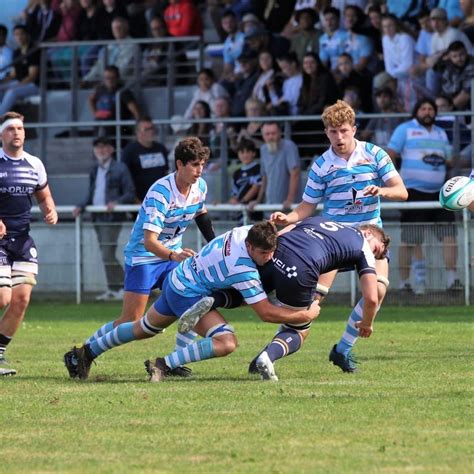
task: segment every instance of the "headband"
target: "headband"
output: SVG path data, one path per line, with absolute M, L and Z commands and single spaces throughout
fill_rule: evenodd
M 0 133 L 4 133 L 2 132 L 8 127 L 13 125 L 22 126 L 23 126 L 23 122 L 21 119 L 17 118 L 11 118 L 13 119 L 8 119 L 0 125 Z

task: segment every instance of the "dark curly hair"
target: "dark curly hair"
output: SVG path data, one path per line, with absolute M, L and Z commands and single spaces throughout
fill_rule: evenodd
M 179 142 L 175 149 L 175 163 L 176 165 L 178 160 L 182 162 L 185 166 L 188 162 L 192 162 L 196 160 L 203 161 L 208 161 L 210 154 L 210 149 L 202 144 L 201 140 L 197 137 L 187 137 Z

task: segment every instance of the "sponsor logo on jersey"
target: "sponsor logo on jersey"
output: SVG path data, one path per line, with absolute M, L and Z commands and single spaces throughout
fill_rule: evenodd
M 433 154 L 426 155 L 422 158 L 423 162 L 434 167 L 436 169 L 445 164 L 445 162 L 444 157 L 433 153 Z
M 345 207 L 345 213 L 348 214 L 354 214 L 361 213 L 363 208 L 363 201 L 359 199 L 357 199 L 357 189 L 353 188 L 352 189 L 352 201 L 350 201 L 346 202 Z
M 291 267 L 287 265 L 281 260 L 277 258 L 273 257 L 272 256 L 272 260 L 277 269 L 283 274 L 286 274 L 287 278 L 291 279 L 292 278 L 297 276 L 297 267 L 293 265 Z
M 4 178 L 8 177 L 8 172 L 4 171 L 6 172 L 1 172 L 0 174 L 0 178 Z
M 308 236 L 312 238 L 317 239 L 317 238 L 322 240 L 324 239 L 323 235 L 322 235 L 316 231 L 315 230 L 314 228 L 304 228 L 303 230 Z
M 0 192 L 3 193 L 7 193 L 15 195 L 22 194 L 31 194 L 34 192 L 34 188 L 31 186 L 3 186 L 5 187 L 0 187 Z

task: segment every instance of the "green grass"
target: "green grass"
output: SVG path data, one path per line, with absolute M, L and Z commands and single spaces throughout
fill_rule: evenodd
M 349 308 L 325 306 L 302 351 L 276 364 L 280 383 L 264 383 L 247 375 L 247 363 L 273 335 L 276 326 L 260 323 L 249 309 L 228 312 L 227 317 L 236 329 L 241 346 L 230 357 L 194 364 L 192 379 L 169 379 L 159 384 L 148 384 L 143 366 L 144 359 L 168 352 L 174 344 L 174 328 L 150 340 L 133 343 L 106 353 L 92 369 L 89 382 L 70 380 L 62 363 L 62 354 L 74 344 L 80 342 L 100 325 L 118 314 L 119 306 L 111 304 L 84 304 L 80 306 L 51 304 L 32 304 L 23 326 L 9 349 L 9 357 L 19 372 L 16 377 L 0 379 L 0 472 L 128 472 L 327 473 L 473 473 L 472 308 L 406 308 L 384 307 L 376 323 L 375 332 L 369 340 L 360 340 L 356 349 L 361 369 L 357 374 L 344 374 L 328 362 L 328 352 L 342 333 Z

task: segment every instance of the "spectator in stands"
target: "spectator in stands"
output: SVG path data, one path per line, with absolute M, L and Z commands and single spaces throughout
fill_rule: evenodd
M 298 99 L 298 106 L 299 114 L 304 115 L 317 115 L 321 114 L 326 106 L 334 103 L 338 97 L 338 90 L 334 83 L 334 79 L 332 75 L 324 66 L 316 53 L 309 52 L 304 55 L 303 64 L 302 85 Z M 323 124 L 319 121 L 299 121 L 294 126 L 294 139 L 298 144 L 301 156 L 306 157 L 312 157 L 317 151 L 317 146 L 326 141 L 323 132 Z
M 411 68 L 410 73 L 418 88 L 424 88 L 424 95 L 429 95 L 429 92 L 426 88 L 430 81 L 429 77 L 430 71 L 427 59 L 431 54 L 431 40 L 433 33 L 432 25 L 429 14 L 430 13 L 427 9 L 421 11 L 418 17 L 418 22 L 420 28 L 415 46 L 415 61 Z
M 455 111 L 452 99 L 448 96 L 441 95 L 436 97 L 435 102 L 439 113 L 444 115 L 438 115 L 435 122 L 436 125 L 444 129 L 448 137 L 449 143 L 453 144 L 453 149 L 456 141 L 458 146 L 457 150 L 453 150 L 454 152 L 461 150 L 462 155 L 471 142 L 471 132 L 465 124 L 464 117 L 458 116 L 457 118 L 453 115 L 446 115 Z M 457 135 L 455 138 L 455 122 L 458 121 L 457 128 Z
M 386 0 L 386 7 L 389 13 L 394 15 L 402 21 L 411 23 L 416 25 L 416 20 L 422 9 L 424 5 L 424 0 Z
M 347 5 L 344 9 L 344 26 L 346 30 L 346 36 L 344 42 L 344 51 L 351 55 L 354 63 L 354 69 L 363 74 L 367 73 L 368 66 L 374 51 L 373 43 L 369 37 L 355 32 L 356 26 L 360 20 L 360 10 L 358 7 L 351 5 Z
M 337 67 L 333 75 L 335 78 L 341 97 L 344 90 L 349 87 L 355 87 L 359 90 L 361 99 L 361 106 L 364 111 L 369 112 L 372 110 L 372 90 L 370 78 L 364 77 L 358 72 L 354 68 L 352 57 L 349 53 L 342 53 L 338 58 Z
M 81 10 L 78 20 L 78 24 L 77 39 L 80 41 L 95 41 L 101 39 L 107 39 L 101 35 L 103 35 L 102 24 L 102 10 L 99 9 L 98 4 L 98 0 L 80 0 Z M 80 70 L 82 78 L 88 73 L 96 61 L 101 47 L 100 45 L 94 45 L 90 46 L 82 46 L 79 48 Z
M 474 78 L 474 57 L 468 54 L 464 44 L 460 41 L 455 41 L 449 45 L 448 49 L 447 58 L 445 62 L 441 80 L 441 90 L 442 94 L 451 98 L 455 108 L 458 110 L 466 110 L 470 108 L 471 92 L 471 83 Z
M 222 28 L 221 23 L 222 14 L 223 14 L 229 1 L 230 0 L 206 0 L 206 9 L 213 25 L 215 30 L 217 33 L 221 42 L 225 42 L 224 41 L 227 35 L 226 31 Z
M 259 75 L 252 92 L 252 96 L 261 102 L 265 103 L 269 103 L 270 99 L 268 91 L 267 82 L 271 80 L 275 72 L 275 63 L 274 59 L 271 54 L 267 51 L 261 51 L 258 58 L 259 70 Z
M 397 117 L 386 117 L 386 114 L 391 114 L 401 112 L 397 108 L 397 104 L 392 89 L 386 87 L 375 91 L 376 111 L 379 115 L 377 117 L 371 118 L 361 133 L 361 139 L 365 141 L 369 141 L 376 144 L 385 149 L 396 127 L 400 124 L 401 120 Z
M 165 146 L 156 140 L 156 128 L 150 117 L 144 116 L 137 120 L 135 127 L 136 140 L 130 143 L 123 149 L 121 159 L 127 165 L 134 183 L 136 194 L 136 202 L 141 203 L 143 200 L 148 190 L 155 181 L 169 173 L 168 152 Z
M 181 59 L 176 57 L 174 62 L 169 57 L 169 43 L 156 43 L 154 44 L 146 44 L 142 53 L 142 76 L 146 77 L 146 84 L 161 85 L 166 84 L 170 67 L 176 66 L 176 62 Z M 150 19 L 149 28 L 152 38 L 161 39 L 169 37 L 165 21 L 161 16 L 155 16 Z
M 262 27 L 255 27 L 248 30 L 245 36 L 245 40 L 250 49 L 258 52 L 267 51 L 275 58 L 285 55 L 289 52 L 291 44 L 287 38 L 271 33 Z
M 360 90 L 354 86 L 348 86 L 342 91 L 343 95 L 343 101 L 350 105 L 350 106 L 354 111 L 356 115 L 367 112 L 362 109 L 362 102 Z M 364 129 L 367 125 L 368 120 L 357 117 L 357 128 Z
M 451 43 L 455 41 L 462 41 L 466 47 L 466 51 L 471 55 L 472 46 L 468 38 L 459 30 L 450 26 L 448 22 L 446 11 L 441 8 L 434 8 L 430 13 L 430 17 L 432 25 L 434 31 L 432 36 L 431 47 L 431 54 L 427 60 L 429 67 L 433 69 L 434 73 L 430 75 L 431 83 L 427 84 L 428 89 L 433 95 L 437 95 L 440 89 L 441 75 L 438 69 L 438 61 L 442 59 Z
M 256 12 L 262 19 L 267 28 L 273 33 L 281 33 L 285 26 L 289 22 L 294 10 L 295 0 L 285 1 L 266 0 L 266 1 L 253 2 L 260 8 L 260 12 Z M 279 57 L 278 53 L 275 57 Z
M 344 52 L 344 44 L 346 37 L 346 32 L 340 28 L 340 12 L 337 8 L 329 7 L 324 10 L 323 15 L 323 24 L 324 32 L 319 41 L 319 52 L 320 58 L 323 64 L 334 72 L 336 69 L 339 56 Z
M 473 6 L 474 6 L 473 0 L 460 0 L 460 5 L 465 17 L 463 21 L 458 28 L 469 38 L 471 44 L 474 44 L 474 10 Z
M 134 59 L 138 51 L 137 45 L 129 43 L 123 40 L 130 39 L 129 33 L 128 20 L 122 17 L 116 17 L 112 22 L 112 32 L 116 43 L 106 46 L 107 54 L 102 50 L 96 63 L 84 78 L 84 82 L 93 82 L 100 79 L 102 71 L 106 65 L 105 62 L 107 57 L 108 63 L 117 67 L 122 79 L 128 78 L 133 73 Z
M 193 108 L 196 102 L 201 101 L 207 102 L 212 109 L 215 100 L 220 97 L 226 97 L 229 95 L 226 89 L 216 81 L 214 73 L 211 69 L 205 68 L 198 72 L 197 82 L 197 86 L 194 91 L 192 99 L 185 112 L 185 118 L 191 118 Z
M 128 13 L 125 7 L 122 3 L 122 0 L 102 0 L 101 15 L 101 21 L 102 21 L 100 34 L 102 39 L 113 39 L 114 37 L 112 29 L 112 23 L 114 19 L 118 17 L 128 19 Z
M 248 204 L 256 198 L 259 192 L 261 183 L 260 164 L 255 160 L 257 153 L 257 149 L 253 141 L 244 139 L 239 142 L 237 150 L 238 156 L 241 166 L 233 173 L 231 197 L 228 202 L 231 204 Z M 263 218 L 263 214 L 259 212 L 253 212 L 249 217 L 253 220 L 259 220 Z M 242 222 L 242 216 L 239 212 L 238 221 L 239 219 L 239 226 Z
M 88 103 L 95 120 L 99 121 L 114 120 L 118 119 L 118 111 L 116 109 L 116 95 L 122 86 L 120 79 L 120 72 L 116 66 L 106 66 L 103 76 L 103 81 L 99 84 L 88 98 Z M 120 120 L 138 119 L 140 115 L 138 106 L 134 97 L 131 91 L 127 89 L 120 94 Z M 97 134 L 110 136 L 115 135 L 115 127 L 97 127 Z M 129 127 L 122 127 L 122 132 L 125 136 L 130 134 Z
M 262 133 L 265 144 L 261 146 L 260 151 L 262 183 L 257 198 L 249 203 L 249 209 L 253 210 L 256 205 L 262 202 L 281 205 L 283 209 L 289 210 L 294 202 L 299 199 L 300 177 L 301 162 L 298 150 L 294 142 L 290 140 L 282 138 L 279 125 L 275 122 L 266 122 L 262 128 Z
M 200 139 L 204 146 L 209 146 L 210 142 L 210 137 L 212 125 L 208 122 L 201 122 L 202 119 L 211 119 L 211 108 L 208 102 L 200 100 L 195 102 L 192 110 L 192 114 L 190 118 L 198 122 L 193 123 L 191 127 L 188 132 L 188 136 L 196 136 Z
M 52 0 L 40 0 L 36 7 L 29 13 L 26 22 L 26 28 L 30 35 L 31 41 L 34 43 L 38 43 L 44 41 L 51 41 L 55 40 L 61 25 L 61 13 L 53 9 L 51 5 Z
M 245 102 L 252 94 L 253 89 L 258 78 L 259 74 L 257 63 L 258 52 L 252 49 L 244 48 L 244 49 L 238 59 L 240 65 L 241 73 L 240 77 L 236 79 L 234 84 L 235 90 L 232 100 L 231 115 L 235 117 L 240 117 L 245 115 Z
M 307 8 L 296 11 L 295 15 L 295 19 L 299 27 L 299 32 L 291 37 L 291 51 L 295 53 L 299 62 L 302 63 L 304 55 L 309 52 L 319 53 L 319 39 L 321 36 L 322 32 L 314 27 L 317 20 L 317 12 L 313 9 Z
M 242 18 L 240 25 L 242 32 L 245 34 L 258 28 L 263 28 L 264 26 L 261 20 L 253 13 L 246 13 Z
M 383 40 L 383 53 L 384 57 L 385 71 L 393 77 L 397 79 L 397 92 L 404 106 L 403 111 L 411 111 L 416 100 L 416 92 L 410 71 L 414 63 L 415 49 L 415 44 L 411 35 L 402 30 L 402 26 L 395 15 L 385 15 L 382 20 Z
M 81 7 L 79 4 L 79 0 L 63 0 L 60 5 L 61 17 L 61 25 L 57 37 L 57 41 L 62 42 L 73 41 L 78 39 L 78 33 L 79 17 L 81 13 Z M 53 70 L 55 77 L 66 79 L 70 77 L 72 50 L 73 49 L 65 47 L 67 48 L 53 48 L 48 51 Z
M 221 20 L 222 29 L 227 33 L 223 47 L 223 66 L 222 79 L 231 82 L 235 81 L 235 74 L 240 73 L 240 67 L 237 59 L 238 59 L 242 52 L 245 40 L 245 36 L 243 32 L 238 31 L 238 21 L 234 12 L 230 10 L 226 10 L 223 14 Z
M 92 213 L 92 219 L 99 244 L 105 270 L 108 290 L 103 294 L 98 296 L 97 300 L 121 300 L 123 296 L 124 271 L 116 256 L 117 242 L 121 229 L 120 222 L 125 221 L 126 217 L 124 213 L 112 213 L 117 204 L 126 204 L 134 202 L 135 194 L 132 178 L 128 169 L 124 164 L 113 159 L 114 148 L 112 142 L 105 138 L 96 138 L 93 143 L 93 151 L 96 163 L 91 170 L 89 177 L 89 186 L 86 199 L 72 211 L 74 218 L 81 214 L 87 205 L 102 206 L 107 206 L 107 212 L 101 213 Z
M 220 159 L 221 147 L 221 142 L 223 135 L 227 141 L 230 127 L 230 134 L 233 133 L 231 125 L 219 121 L 219 119 L 223 119 L 231 117 L 231 103 L 229 97 L 220 97 L 214 101 L 213 115 L 216 120 L 210 132 L 210 139 L 211 157 L 214 159 L 209 163 L 208 170 L 210 167 L 213 172 L 213 168 L 217 167 L 215 159 Z
M 14 66 L 0 84 L 0 91 L 3 95 L 0 102 L 0 115 L 4 114 L 12 109 L 17 100 L 38 94 L 40 56 L 39 50 L 34 51 L 34 47 L 25 26 L 21 25 L 16 25 L 13 30 L 13 35 L 18 48 L 13 51 L 13 58 Z
M 230 141 L 230 147 L 236 154 L 241 140 L 252 141 L 257 149 L 263 144 L 261 129 L 263 122 L 259 121 L 248 121 L 237 133 L 234 128 L 230 129 L 228 134 Z M 245 101 L 245 115 L 247 119 L 262 117 L 266 116 L 265 104 L 254 98 L 251 97 Z
M 171 35 L 176 37 L 185 36 L 201 36 L 203 32 L 202 20 L 199 12 L 192 0 L 169 0 L 169 4 L 164 13 L 164 17 L 168 30 Z
M 284 78 L 282 89 L 280 94 L 275 86 L 274 81 L 269 81 L 268 86 L 272 107 L 271 112 L 281 115 L 298 115 L 298 101 L 300 94 L 303 79 L 298 60 L 295 53 L 290 53 L 277 59 L 277 63 L 280 68 Z
M 446 10 L 448 20 L 450 25 L 454 27 L 458 27 L 461 23 L 464 17 L 463 11 L 461 7 L 461 2 L 458 0 L 438 0 L 436 7 L 442 8 Z
M 389 142 L 387 151 L 393 160 L 401 158 L 400 174 L 409 192 L 408 201 L 416 202 L 423 201 L 438 201 L 439 191 L 446 179 L 447 170 L 451 157 L 451 148 L 445 131 L 435 125 L 437 110 L 435 102 L 428 98 L 422 98 L 415 105 L 412 115 L 412 120 L 403 123 L 396 128 Z M 433 230 L 437 238 L 443 242 L 443 251 L 448 289 L 454 290 L 462 288 L 456 273 L 457 249 L 456 232 L 453 213 L 440 209 L 419 211 L 402 211 L 401 215 L 402 231 L 399 257 L 400 273 L 400 289 L 411 290 L 409 279 L 411 266 L 414 273 L 415 293 L 421 294 L 425 291 L 426 281 L 426 265 L 422 252 L 425 228 L 414 226 L 414 223 L 437 223 Z M 410 227 L 402 225 L 411 223 Z
M 8 46 L 7 46 L 6 42 L 8 35 L 8 30 L 6 26 L 0 23 L 0 82 L 8 75 L 10 69 L 9 66 L 11 65 L 13 58 L 13 50 Z
M 374 48 L 374 56 L 373 56 L 369 67 L 372 73 L 376 74 L 384 69 L 383 58 L 382 35 L 382 14 L 380 5 L 376 4 L 370 6 L 367 10 L 369 25 L 361 28 L 361 32 L 369 36 L 372 41 Z

